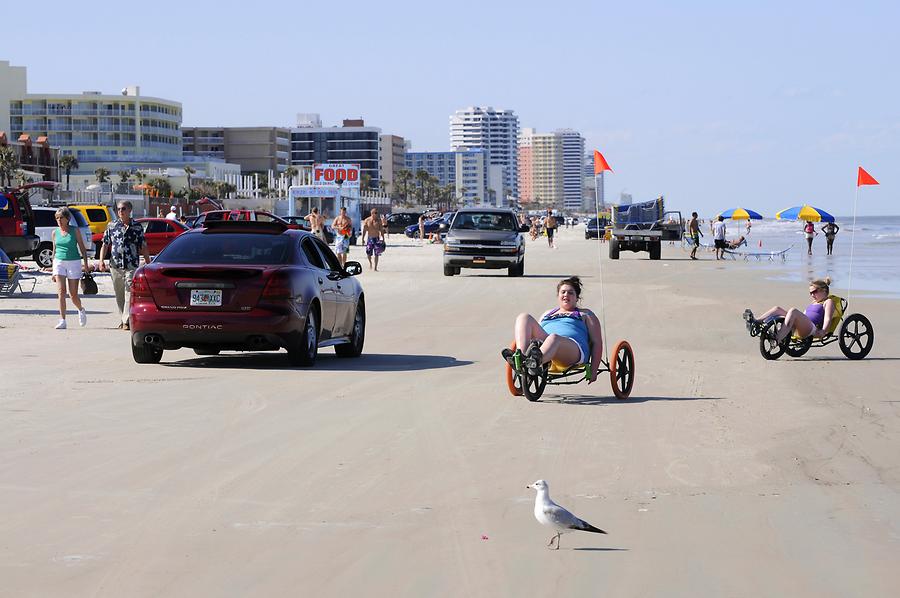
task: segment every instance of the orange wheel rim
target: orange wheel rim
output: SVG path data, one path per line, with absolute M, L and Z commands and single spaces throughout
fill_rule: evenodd
M 616 397 L 621 400 L 627 399 L 633 389 L 635 370 L 635 364 L 634 353 L 630 345 L 627 341 L 622 340 L 617 343 L 610 359 L 610 379 L 613 392 Z M 619 352 L 624 352 L 621 356 Z

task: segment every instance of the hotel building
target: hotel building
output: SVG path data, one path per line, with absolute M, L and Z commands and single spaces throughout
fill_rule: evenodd
M 424 170 L 436 178 L 440 186 L 454 185 L 457 200 L 467 204 L 480 203 L 502 206 L 504 185 L 502 168 L 490 164 L 487 151 L 479 148 L 461 148 L 455 151 L 443 152 L 406 152 L 405 168 L 414 174 L 414 178 L 417 171 Z
M 318 163 L 338 163 L 359 164 L 361 174 L 368 174 L 371 178 L 370 187 L 373 191 L 379 189 L 380 172 L 381 130 L 376 127 L 366 127 L 363 119 L 345 119 L 341 127 L 322 127 L 317 114 L 298 114 L 298 127 L 291 128 L 291 164 L 298 167 L 309 166 Z
M 456 111 L 450 118 L 450 138 L 452 151 L 462 148 L 479 148 L 487 151 L 489 163 L 502 169 L 503 190 L 497 204 L 505 204 L 505 196 L 518 197 L 518 165 L 517 142 L 519 130 L 518 118 L 513 110 L 497 109 L 490 107 L 470 107 Z
M 198 157 L 213 158 L 239 165 L 243 173 L 272 171 L 276 176 L 284 171 L 290 165 L 291 133 L 290 129 L 277 127 L 182 127 L 183 147 L 183 156 L 187 161 Z
M 384 191 L 389 194 L 393 193 L 394 187 L 395 176 L 398 171 L 405 168 L 405 154 L 406 140 L 400 136 L 386 134 L 380 136 L 379 167 L 379 180 L 384 182 Z

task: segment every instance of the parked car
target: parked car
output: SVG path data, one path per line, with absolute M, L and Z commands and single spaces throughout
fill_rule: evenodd
M 0 190 L 0 248 L 12 259 L 32 255 L 37 248 L 40 241 L 34 230 L 34 218 L 29 198 L 29 190 L 38 184 L 32 184 L 9 190 Z
M 363 271 L 359 262 L 347 262 L 343 269 L 329 246 L 308 232 L 288 229 L 283 222 L 211 220 L 203 228 L 191 230 L 175 238 L 152 262 L 137 269 L 132 282 L 131 339 L 133 358 L 138 363 L 159 363 L 165 350 L 190 347 L 199 355 L 214 355 L 223 350 L 262 351 L 287 350 L 289 362 L 294 365 L 314 365 L 319 347 L 333 346 L 338 357 L 357 357 L 362 353 L 366 323 L 365 300 L 361 284 L 352 277 Z
M 605 229 L 608 224 L 608 219 L 604 218 L 599 218 L 594 217 L 587 220 L 585 227 L 585 239 L 596 239 L 605 234 Z
M 212 221 L 246 221 L 269 222 L 278 222 L 284 224 L 287 228 L 294 229 L 301 228 L 295 224 L 290 224 L 280 217 L 265 211 L 255 210 L 214 210 L 200 214 L 195 221 L 192 228 L 204 227 L 206 223 Z
M 40 241 L 38 246 L 32 254 L 32 259 L 42 268 L 50 268 L 54 262 L 52 233 L 57 227 L 55 215 L 58 208 L 52 207 L 33 207 L 35 231 Z M 71 209 L 70 227 L 74 230 L 78 230 L 86 247 L 90 255 L 92 246 L 92 233 L 89 225 L 80 211 Z
M 447 212 L 442 215 L 434 219 L 428 220 L 424 223 L 425 234 L 428 235 L 436 233 L 449 228 L 450 224 L 456 212 Z M 418 221 L 416 224 L 408 226 L 404 231 L 406 236 L 412 238 L 419 238 L 419 230 Z M 445 229 L 440 229 L 442 224 Z
M 418 226 L 418 222 L 421 212 L 396 212 L 387 215 L 387 233 L 405 233 L 407 227 L 413 225 Z
M 153 256 L 157 254 L 170 243 L 173 239 L 190 229 L 185 224 L 164 218 L 139 218 L 135 220 L 142 226 L 149 253 Z
M 486 208 L 465 208 L 458 211 L 453 219 L 445 239 L 443 259 L 445 277 L 460 274 L 462 268 L 499 269 L 503 268 L 508 269 L 508 276 L 522 276 L 524 272 L 525 241 L 521 233 L 529 230 L 528 225 L 521 225 L 513 210 Z

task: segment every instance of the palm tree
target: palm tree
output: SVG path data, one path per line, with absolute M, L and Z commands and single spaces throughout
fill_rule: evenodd
M 160 177 L 156 177 L 148 180 L 147 184 L 153 189 L 155 197 L 169 197 L 172 191 L 170 182 L 165 178 Z
M 409 186 L 413 178 L 412 172 L 407 169 L 401 169 L 396 172 L 394 179 L 395 181 L 395 189 L 401 197 L 405 203 L 408 203 Z
M 11 147 L 5 146 L 7 147 L 0 147 L 0 183 L 6 181 L 7 186 L 11 186 L 13 177 L 16 171 L 19 167 L 19 160 L 15 150 Z
M 195 169 L 190 166 L 184 166 L 183 169 L 186 175 L 187 179 L 187 189 L 189 190 L 191 187 L 191 175 L 196 173 L 196 169 Z
M 127 183 L 128 183 L 131 177 L 131 172 L 123 170 L 117 173 L 120 179 L 120 188 L 122 191 L 127 193 L 128 191 Z
M 65 155 L 59 158 L 59 167 L 65 169 L 66 181 L 66 190 L 69 191 L 70 174 L 73 169 L 79 169 L 79 160 L 73 155 Z
M 97 179 L 98 183 L 104 183 L 108 182 L 111 173 L 107 168 L 100 167 L 94 171 L 96 179 Z
M 427 183 L 431 180 L 431 175 L 425 170 L 417 170 L 415 174 L 415 178 L 419 187 L 419 194 L 420 200 L 423 204 L 427 204 L 428 194 Z
M 369 191 L 371 187 L 372 177 L 369 173 L 362 173 L 361 178 L 360 187 L 360 191 Z
M 294 178 L 299 174 L 299 170 L 293 166 L 288 166 L 283 173 L 284 176 L 287 182 L 288 186 L 291 186 Z

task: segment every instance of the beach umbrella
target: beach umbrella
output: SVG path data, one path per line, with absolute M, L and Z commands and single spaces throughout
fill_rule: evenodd
M 726 219 L 739 220 L 759 220 L 763 219 L 763 216 L 757 212 L 744 208 L 732 208 L 722 212 L 719 215 Z
M 817 222 L 834 222 L 834 217 L 830 214 L 819 208 L 803 204 L 805 205 L 792 207 L 776 213 L 776 219 L 783 220 L 797 220 Z
M 0 210 L 7 210 L 9 207 L 9 201 L 6 195 L 2 193 L 0 193 Z

